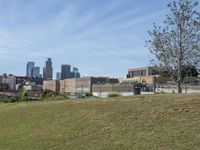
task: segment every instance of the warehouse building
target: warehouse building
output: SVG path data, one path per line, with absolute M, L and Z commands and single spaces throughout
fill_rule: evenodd
M 64 93 L 91 93 L 92 91 L 92 85 L 95 84 L 106 84 L 106 83 L 110 84 L 114 84 L 119 82 L 118 79 L 113 78 L 101 77 L 85 77 L 81 78 L 74 78 L 70 79 L 60 80 L 44 81 L 43 84 L 43 90 L 50 90 L 55 92 Z

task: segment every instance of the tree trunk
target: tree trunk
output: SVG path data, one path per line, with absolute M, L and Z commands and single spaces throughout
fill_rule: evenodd
M 182 93 L 181 81 L 179 79 L 178 82 L 178 93 Z
M 180 22 L 178 23 L 179 35 L 179 52 L 178 56 L 179 54 L 178 59 L 178 93 L 182 93 L 182 89 L 181 85 L 182 81 L 182 68 L 183 62 L 182 64 L 183 60 L 183 50 L 182 37 L 183 35 L 182 22 Z
M 179 62 L 178 69 L 178 93 L 182 93 L 182 89 L 181 85 L 182 81 L 181 72 L 181 66 Z

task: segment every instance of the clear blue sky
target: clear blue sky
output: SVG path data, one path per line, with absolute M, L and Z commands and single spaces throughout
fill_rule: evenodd
M 146 66 L 148 66 L 152 57 L 149 51 L 145 46 L 145 41 L 148 37 L 147 31 L 152 28 L 152 22 L 161 23 L 164 16 L 169 12 L 166 6 L 170 1 L 168 0 L 0 0 L 0 73 L 10 73 L 20 75 L 25 75 L 26 62 L 31 61 L 36 62 L 36 65 L 41 67 L 41 72 L 46 58 L 49 57 L 53 59 L 54 74 L 59 71 L 61 64 L 70 64 L 79 68 L 81 75 L 86 76 L 100 76 L 121 77 L 126 76 L 128 68 Z

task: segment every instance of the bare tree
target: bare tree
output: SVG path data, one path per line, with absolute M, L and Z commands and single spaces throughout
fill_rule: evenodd
M 169 10 L 170 8 L 170 13 L 166 17 L 163 23 L 163 27 L 159 26 L 154 23 L 153 30 L 148 32 L 150 36 L 150 40 L 146 42 L 152 54 L 154 54 L 159 61 L 165 65 L 172 67 L 177 70 L 178 80 L 177 78 L 178 86 L 178 92 L 181 93 L 182 91 L 181 87 L 182 81 L 183 83 L 181 74 L 182 66 L 186 64 L 197 65 L 200 63 L 200 13 L 197 9 L 199 3 L 194 0 L 177 0 L 179 1 L 174 1 L 168 4 Z

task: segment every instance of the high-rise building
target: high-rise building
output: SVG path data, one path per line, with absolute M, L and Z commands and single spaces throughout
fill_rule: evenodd
M 80 74 L 78 68 L 74 67 L 73 66 L 73 70 L 71 74 L 72 74 L 72 78 L 80 78 Z
M 56 76 L 56 80 L 61 80 L 61 72 L 57 72 Z
M 32 77 L 37 78 L 35 77 L 39 78 L 40 76 L 40 67 L 33 67 L 32 72 Z
M 66 79 L 71 78 L 71 66 L 66 64 L 64 65 L 62 65 L 61 68 L 61 78 L 62 80 Z
M 45 63 L 45 67 L 43 69 L 43 76 L 44 80 L 52 80 L 53 78 L 53 70 L 51 58 L 48 58 L 46 62 Z
M 32 77 L 32 69 L 34 68 L 34 64 L 36 63 L 32 62 L 28 62 L 26 68 L 26 76 L 28 77 Z

